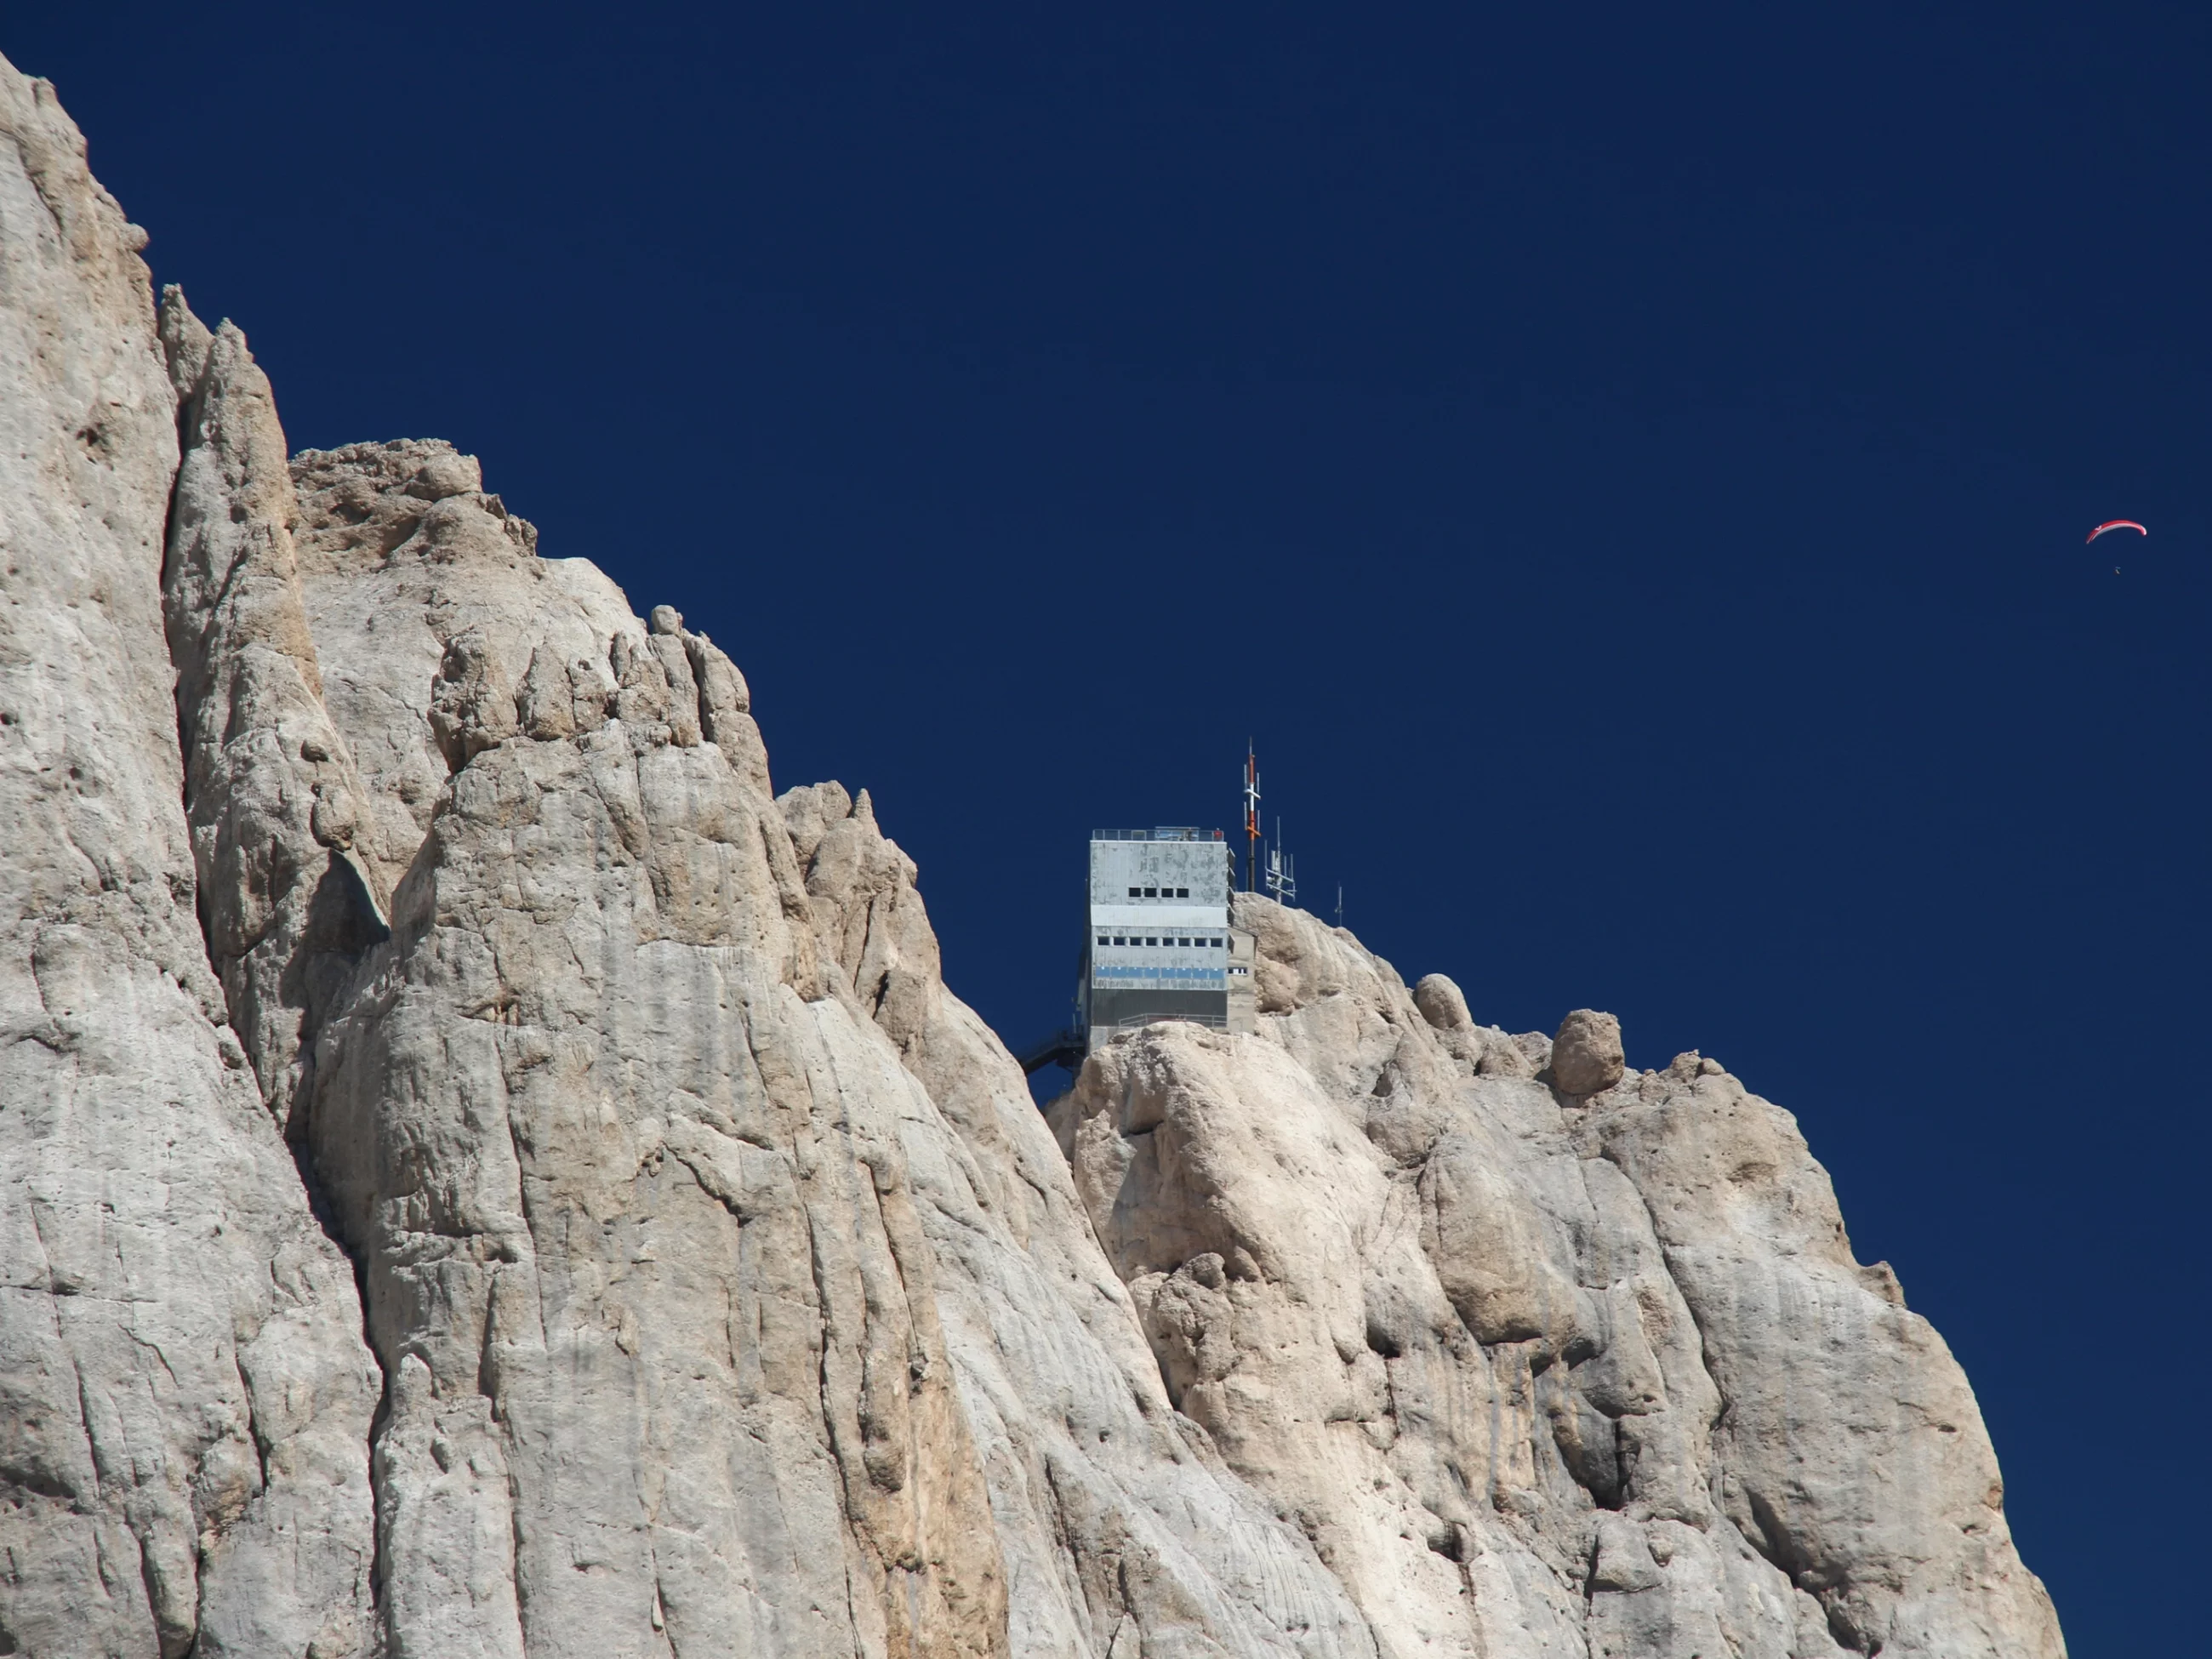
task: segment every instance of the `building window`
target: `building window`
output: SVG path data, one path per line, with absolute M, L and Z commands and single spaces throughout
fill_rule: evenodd
M 1154 897 L 1158 896 L 1159 889 L 1148 887 L 1143 890 L 1143 897 Z
M 1126 945 L 1127 942 L 1126 937 L 1116 937 L 1113 939 L 1112 943 L 1116 945 Z
M 1177 942 L 1179 946 L 1184 948 L 1190 948 L 1193 945 L 1193 940 L 1188 938 L 1180 938 Z
M 1175 896 L 1181 898 L 1188 898 L 1190 890 L 1186 887 L 1178 887 L 1175 891 Z
M 1142 896 L 1142 890 L 1135 886 L 1132 886 L 1127 889 L 1129 897 L 1139 897 Z
M 1147 938 L 1144 942 L 1149 946 L 1158 946 L 1160 941 L 1156 938 Z
M 1097 937 L 1097 942 L 1098 945 L 1103 946 L 1108 945 L 1109 942 L 1109 936 L 1102 935 Z

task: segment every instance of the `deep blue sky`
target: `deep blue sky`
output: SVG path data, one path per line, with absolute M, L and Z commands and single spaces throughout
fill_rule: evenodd
M 1861 1256 L 1887 1257 L 1966 1364 L 2000 1449 L 2023 1553 L 2051 1586 L 2077 1659 L 2194 1649 L 2208 1538 L 2185 1382 L 2203 1374 L 2207 737 L 2209 17 L 2203 6 L 1578 8 L 1556 25 L 1500 8 L 1322 15 L 1296 6 L 985 10 L 542 5 L 386 9 L 103 4 L 0 16 L 0 52 L 58 82 L 103 179 L 150 233 L 156 275 L 248 330 L 297 445 L 441 434 L 471 450 L 551 554 L 593 557 L 643 606 L 669 600 L 730 647 L 750 676 L 779 781 L 864 784 L 921 870 L 952 985 L 1016 1044 L 1064 1018 L 1090 826 L 1234 820 L 1248 734 L 1316 910 L 1333 908 L 1407 975 L 1449 971 L 1481 1018 L 1547 1030 L 1576 1005 L 1617 1011 L 1637 1064 L 1698 1046 L 1796 1113 L 1838 1187 Z M 2083 547 L 2091 524 L 2122 514 L 2154 533 Z

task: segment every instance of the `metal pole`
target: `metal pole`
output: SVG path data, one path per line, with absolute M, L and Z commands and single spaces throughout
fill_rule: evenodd
M 1248 841 L 1247 891 L 1257 891 L 1257 860 L 1256 848 L 1259 833 L 1256 809 L 1261 798 L 1258 785 L 1255 748 L 1248 738 L 1248 759 L 1245 788 Z

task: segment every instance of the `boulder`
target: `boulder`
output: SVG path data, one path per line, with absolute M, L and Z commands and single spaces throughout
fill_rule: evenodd
M 1420 980 L 1413 988 L 1414 1002 L 1428 1024 L 1440 1031 L 1464 1031 L 1472 1030 L 1474 1024 L 1462 991 L 1454 981 L 1442 974 L 1430 974 Z
M 1613 1014 L 1580 1008 L 1567 1014 L 1553 1040 L 1550 1060 L 1553 1079 L 1559 1090 L 1569 1095 L 1589 1096 L 1610 1088 L 1624 1076 L 1626 1066 L 1619 1020 Z

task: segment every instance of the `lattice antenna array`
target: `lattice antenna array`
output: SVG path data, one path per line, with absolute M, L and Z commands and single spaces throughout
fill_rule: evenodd
M 1265 884 L 1270 895 L 1279 903 L 1291 904 L 1296 898 L 1296 884 L 1293 857 L 1283 852 L 1281 846 L 1281 824 L 1279 817 L 1276 837 L 1267 854 Z

